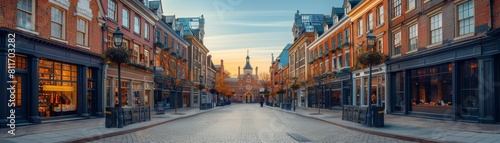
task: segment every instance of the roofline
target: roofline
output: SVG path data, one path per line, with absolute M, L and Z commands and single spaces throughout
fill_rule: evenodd
M 331 28 L 326 32 L 324 32 L 321 36 L 316 39 L 310 44 L 310 46 L 309 44 L 307 49 L 310 50 L 309 47 L 314 47 L 318 45 L 320 40 L 321 41 L 324 40 L 326 37 L 338 30 L 343 26 L 349 22 L 350 18 L 348 15 L 345 15 L 345 16 Z

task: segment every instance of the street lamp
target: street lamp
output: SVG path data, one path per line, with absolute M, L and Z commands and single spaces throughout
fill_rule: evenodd
M 372 104 L 371 100 L 372 92 L 371 87 L 372 89 L 372 62 L 370 62 L 369 65 L 369 69 L 368 86 L 368 94 L 369 98 L 368 102 L 369 106 L 368 104 L 367 122 L 367 126 L 370 127 L 372 126 L 372 121 L 373 121 L 372 117 L 373 117 L 371 110 L 372 108 Z M 372 50 L 375 45 L 375 40 L 376 36 L 373 34 L 371 30 L 370 31 L 366 36 L 367 40 L 367 46 L 372 52 Z
M 121 88 L 121 63 L 118 63 L 118 113 L 117 111 L 118 117 L 118 128 L 123 128 L 123 119 L 122 108 L 122 104 L 121 99 L 122 101 Z M 123 33 L 121 32 L 119 26 L 116 31 L 113 34 L 113 38 L 115 47 L 121 47 L 123 43 Z
M 200 76 L 199 77 L 200 81 L 199 86 L 199 104 L 200 102 L 199 107 L 200 105 L 200 110 L 202 110 L 202 101 L 201 103 L 202 96 L 202 92 L 201 94 L 202 88 L 201 88 L 203 81 L 202 83 L 203 79 L 203 75 L 201 75 L 201 70 L 200 72 Z

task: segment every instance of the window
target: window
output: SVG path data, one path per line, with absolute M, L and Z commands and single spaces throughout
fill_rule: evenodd
M 332 45 L 332 50 L 331 48 L 332 51 L 336 48 L 335 43 L 335 37 L 334 35 L 331 39 Z
M 399 31 L 395 33 L 394 36 L 394 54 L 392 55 L 397 55 L 401 54 L 401 31 Z
M 410 49 L 408 50 L 412 51 L 416 49 L 417 49 L 418 39 L 418 29 L 417 31 L 418 24 L 415 24 L 409 27 L 409 42 L 410 46 L 409 44 Z
M 164 34 L 164 43 L 163 43 L 166 47 L 168 44 L 168 35 L 166 34 Z
M 431 37 L 431 44 L 434 44 L 442 41 L 442 14 L 440 13 L 436 15 L 431 17 L 430 23 Z
M 18 0 L 17 9 L 17 26 L 27 29 L 34 30 L 34 17 L 32 16 L 33 14 L 33 1 L 31 0 Z
M 350 55 L 347 51 L 345 54 L 345 66 L 350 67 Z
M 339 61 L 339 68 L 342 68 L 342 55 L 340 55 L 338 59 Z
M 401 0 L 394 0 L 393 4 L 394 6 L 394 17 L 399 17 L 401 14 Z
M 458 6 L 458 21 L 459 27 L 458 32 L 459 30 L 459 36 L 466 35 L 464 34 L 474 33 L 474 10 L 473 1 L 468 1 L 459 5 Z
M 415 9 L 415 4 L 416 6 L 415 0 L 408 0 L 408 11 L 411 10 Z
M 135 44 L 134 43 L 134 47 L 131 61 L 133 62 L 131 63 L 139 63 L 139 45 Z
M 144 57 L 145 61 L 144 59 L 146 67 L 149 67 L 150 64 L 148 63 L 150 62 L 149 55 L 149 51 L 148 50 L 144 50 Z
M 138 17 L 134 17 L 134 31 L 135 33 L 140 34 L 140 19 Z
M 145 23 L 144 26 L 144 35 L 145 33 L 144 38 L 149 39 L 149 24 Z
M 337 35 L 337 39 L 338 45 L 337 45 L 339 49 L 340 49 L 340 48 L 342 45 L 341 41 L 342 43 L 342 33 L 340 33 Z
M 373 18 L 372 13 L 369 13 L 367 17 L 368 18 L 367 21 L 367 32 L 368 32 L 373 29 Z
M 155 44 L 157 42 L 161 42 L 161 33 L 160 29 L 156 29 L 155 32 Z
M 87 31 L 87 22 L 79 18 L 77 20 L 77 43 L 78 45 L 87 46 L 87 38 L 88 40 Z
M 324 46 L 320 46 L 319 49 L 319 55 L 320 57 L 323 56 L 323 50 L 324 52 L 323 47 Z
M 63 18 L 63 11 L 57 8 L 53 7 L 51 7 L 51 36 L 56 38 L 63 39 L 64 39 L 63 34 L 64 27 Z
M 117 20 L 116 15 L 117 17 L 116 10 L 116 3 L 112 1 L 107 1 L 109 2 L 108 5 L 108 18 L 112 18 L 111 19 L 116 21 Z
M 379 53 L 383 53 L 383 38 L 379 38 L 381 39 L 378 39 L 377 48 Z
M 411 107 L 408 111 L 417 112 L 421 112 L 439 114 L 446 114 L 445 110 L 451 110 L 453 105 L 452 102 L 452 88 L 453 90 L 452 68 L 450 71 L 451 63 L 416 69 L 409 71 L 410 75 L 409 79 L 410 81 L 410 88 Z M 466 92 L 459 92 L 462 93 L 470 94 Z
M 328 52 L 329 46 L 328 42 L 325 42 L 324 46 L 325 50 L 324 49 L 326 55 Z
M 129 28 L 129 15 L 127 10 L 126 9 L 122 9 L 122 25 L 127 28 Z
M 332 67 L 333 69 L 337 69 L 337 61 L 336 57 L 333 57 L 332 60 Z
M 363 21 L 361 18 L 358 22 L 358 37 L 363 35 Z
M 378 19 L 378 25 L 382 25 L 384 22 L 384 8 L 385 7 L 382 6 L 378 7 L 378 16 L 377 21 Z
M 350 42 L 349 39 L 350 38 L 349 35 L 350 35 L 349 32 L 349 28 L 346 28 L 344 31 L 344 41 L 345 43 L 349 43 Z

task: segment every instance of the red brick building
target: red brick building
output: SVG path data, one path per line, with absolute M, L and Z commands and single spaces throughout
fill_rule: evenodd
M 263 88 L 263 86 L 258 76 L 258 67 L 255 68 L 255 74 L 253 74 L 253 69 L 250 63 L 250 58 L 248 54 L 246 58 L 246 63 L 243 69 L 243 74 L 240 73 L 240 67 L 238 67 L 238 77 L 234 78 L 226 78 L 225 80 L 228 84 L 228 88 L 234 92 L 232 99 L 234 102 L 238 102 L 249 103 L 258 102 L 263 96 L 260 92 L 261 88 Z
M 387 105 L 390 113 L 414 116 L 424 116 L 435 117 L 452 120 L 467 121 L 483 123 L 500 123 L 500 99 L 497 95 L 500 88 L 497 84 L 500 80 L 498 75 L 500 64 L 499 22 L 500 0 L 462 0 L 448 1 L 444 0 L 402 1 L 397 0 L 390 3 L 390 52 L 391 60 L 386 62 L 390 77 L 390 101 Z
M 115 104 L 114 97 L 118 97 L 122 98 L 122 105 L 135 106 L 150 106 L 151 111 L 153 109 L 154 89 L 154 74 L 153 70 L 154 64 L 154 48 L 153 50 L 155 40 L 154 33 L 154 29 L 153 25 L 159 20 L 159 16 L 148 8 L 147 1 L 135 1 L 101 0 L 106 17 L 106 30 L 104 34 L 107 39 L 105 49 L 111 48 L 115 48 L 113 41 L 113 33 L 119 28 L 124 35 L 123 42 L 123 46 L 129 49 L 132 53 L 131 61 L 124 66 L 122 66 L 121 73 L 122 83 L 117 83 L 118 79 L 118 74 L 117 65 L 111 64 L 107 64 L 104 68 L 106 71 L 106 83 L 104 87 L 105 91 L 105 105 L 112 108 Z M 118 84 L 122 84 L 122 89 L 118 89 Z M 119 90 L 121 90 L 122 95 L 117 95 Z
M 15 123 L 41 123 L 50 119 L 68 116 L 86 118 L 90 116 L 103 116 L 103 106 L 99 103 L 104 99 L 98 94 L 102 93 L 103 78 L 102 73 L 102 33 L 101 28 L 104 22 L 102 6 L 99 1 L 77 0 L 73 1 L 65 0 L 54 1 L 50 0 L 7 0 L 0 2 L 2 14 L 0 14 L 0 67 L 8 67 L 16 71 L 12 78 L 8 78 L 7 70 L 0 71 L 0 81 L 17 81 L 12 83 L 1 82 L 0 87 L 4 89 L 11 86 L 16 86 L 15 93 L 10 98 L 16 106 L 8 106 L 7 102 L 0 103 L 0 123 L 4 126 L 9 122 L 6 117 L 10 110 L 15 110 Z M 1 96 L 0 100 L 7 101 L 9 96 Z M 9 95 L 6 90 L 2 90 L 0 95 Z M 16 64 L 7 66 L 7 62 Z

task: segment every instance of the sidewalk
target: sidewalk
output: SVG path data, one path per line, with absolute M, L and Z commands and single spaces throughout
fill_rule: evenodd
M 35 143 L 60 142 L 71 142 L 76 141 L 78 142 L 86 140 L 97 139 L 145 129 L 151 127 L 168 122 L 200 114 L 221 108 L 228 107 L 225 106 L 221 107 L 217 107 L 206 110 L 199 110 L 199 108 L 179 108 L 176 115 L 174 110 L 167 110 L 165 114 L 161 115 L 157 115 L 153 110 L 151 113 L 151 121 L 137 123 L 125 126 L 122 128 L 105 128 L 105 118 L 88 119 L 82 120 L 59 122 L 41 124 L 17 127 L 15 131 L 16 135 L 15 136 L 6 133 L 11 128 L 4 128 L 0 129 L 0 143 L 20 143 L 31 142 Z
M 286 112 L 327 122 L 335 125 L 354 130 L 366 133 L 412 141 L 423 142 L 465 142 L 470 143 L 474 142 L 489 143 L 500 143 L 500 125 L 496 124 L 486 124 L 470 123 L 421 118 L 395 115 L 384 115 L 385 126 L 383 128 L 367 127 L 361 124 L 342 120 L 342 112 L 339 110 L 335 110 L 321 109 L 320 111 L 321 115 L 313 115 L 319 112 L 316 108 L 307 108 L 297 107 L 295 111 L 290 111 L 274 107 L 266 106 L 266 107 Z

